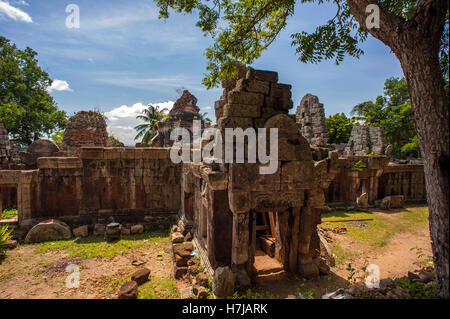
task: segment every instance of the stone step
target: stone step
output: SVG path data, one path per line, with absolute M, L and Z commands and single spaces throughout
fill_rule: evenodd
M 255 258 L 254 265 L 256 272 L 258 276 L 263 275 L 277 273 L 281 272 L 284 270 L 283 266 L 279 261 L 274 258 L 271 257 L 261 250 L 260 251 L 259 249 L 255 251 Z

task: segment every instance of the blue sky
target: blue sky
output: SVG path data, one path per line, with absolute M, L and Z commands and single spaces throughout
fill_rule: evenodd
M 147 104 L 159 104 L 170 108 L 177 96 L 176 88 L 184 87 L 197 97 L 201 112 L 207 112 L 214 119 L 213 104 L 221 95 L 221 89 L 206 90 L 201 83 L 206 64 L 204 51 L 212 42 L 195 27 L 196 15 L 173 14 L 169 20 L 159 20 L 157 7 L 152 0 L 121 1 L 113 0 L 80 1 L 42 0 L 0 0 L 0 35 L 5 36 L 22 49 L 28 46 L 37 51 L 40 64 L 55 82 L 51 93 L 59 107 L 70 115 L 81 110 L 98 109 L 106 113 L 109 119 L 109 131 L 127 144 L 132 144 L 135 131 L 131 128 L 137 124 L 135 116 Z M 277 71 L 279 75 L 279 82 L 292 85 L 294 109 L 306 93 L 316 94 L 324 105 L 327 116 L 339 112 L 349 113 L 354 105 L 374 98 L 381 93 L 385 79 L 392 76 L 401 77 L 402 73 L 399 63 L 387 47 L 377 40 L 370 37 L 362 46 L 366 53 L 359 59 L 348 58 L 337 67 L 332 61 L 318 64 L 304 64 L 297 61 L 294 48 L 290 46 L 290 33 L 311 30 L 335 15 L 335 9 L 332 5 L 300 4 L 296 6 L 296 14 L 288 20 L 288 26 L 262 57 L 253 64 L 253 68 Z M 66 27 L 66 6 L 72 3 L 80 7 L 80 29 L 70 29 Z

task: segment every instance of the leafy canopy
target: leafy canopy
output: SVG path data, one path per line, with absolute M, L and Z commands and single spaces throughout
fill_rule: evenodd
M 384 129 L 385 135 L 388 143 L 393 145 L 393 154 L 398 157 L 413 156 L 419 156 L 418 140 L 415 131 L 413 115 L 406 80 L 403 78 L 390 78 L 385 81 L 384 91 L 384 95 L 376 98 L 375 102 L 369 101 L 361 103 L 353 107 L 351 114 L 356 115 L 355 119 L 365 121 L 366 125 L 380 127 Z
M 355 124 L 354 118 L 349 118 L 343 113 L 337 113 L 332 115 L 325 119 L 327 127 L 328 143 L 332 144 L 333 143 L 339 144 L 342 143 L 347 143 L 350 137 L 352 129 Z
M 294 15 L 296 0 L 240 0 L 236 1 L 226 0 L 154 0 L 159 8 L 160 18 L 169 18 L 171 9 L 179 13 L 198 13 L 198 20 L 196 24 L 206 36 L 214 38 L 214 44 L 207 49 L 205 54 L 208 60 L 207 67 L 208 72 L 203 80 L 204 85 L 210 88 L 218 85 L 222 79 L 236 78 L 238 72 L 235 61 L 248 66 L 276 39 L 281 30 L 285 28 L 288 18 Z M 345 56 L 358 57 L 364 53 L 359 45 L 367 39 L 368 32 L 364 27 L 359 25 L 351 13 L 346 0 L 300 0 L 301 3 L 314 2 L 320 5 L 326 3 L 334 3 L 337 13 L 324 24 L 317 27 L 313 32 L 309 33 L 302 31 L 291 35 L 292 41 L 291 45 L 295 48 L 299 61 L 306 63 L 316 63 L 326 60 L 334 60 L 336 64 L 342 62 Z M 377 2 L 386 10 L 406 20 L 410 19 L 415 13 L 417 0 L 381 0 Z
M 0 35 L 0 120 L 18 144 L 28 145 L 45 133 L 50 134 L 55 130 L 60 130 L 65 128 L 67 121 L 65 112 L 59 110 L 47 90 L 52 82 L 47 73 L 42 70 L 38 65 L 36 57 L 37 53 L 28 47 L 24 50 L 17 49 L 15 45 L 5 38 Z

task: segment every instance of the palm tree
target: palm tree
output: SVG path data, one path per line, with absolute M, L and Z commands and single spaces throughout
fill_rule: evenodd
M 208 117 L 208 113 L 206 112 L 202 113 L 200 113 L 198 114 L 198 118 L 204 121 L 205 122 L 210 123 L 213 121 Z
M 135 126 L 137 133 L 135 140 L 142 138 L 141 143 L 142 146 L 147 146 L 154 143 L 154 139 L 153 138 L 157 135 L 158 131 L 158 123 L 165 120 L 168 116 L 164 113 L 169 109 L 165 108 L 160 110 L 158 105 L 152 106 L 154 105 L 148 105 L 148 107 L 142 111 L 142 115 L 138 115 L 136 118 L 145 122 L 145 123 Z

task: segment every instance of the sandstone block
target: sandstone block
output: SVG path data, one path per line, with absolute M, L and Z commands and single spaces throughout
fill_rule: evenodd
M 223 116 L 226 117 L 243 117 L 256 118 L 260 117 L 261 113 L 261 106 L 257 105 L 234 104 L 233 104 L 226 104 L 224 107 Z
M 124 283 L 120 288 L 118 295 L 118 298 L 121 299 L 137 299 L 138 297 L 138 284 L 134 281 L 131 281 Z
M 27 243 L 48 241 L 66 239 L 68 239 L 72 237 L 71 229 L 68 225 L 60 221 L 55 219 L 51 219 L 40 223 L 34 226 L 27 234 L 25 241 Z
M 136 282 L 139 286 L 140 285 L 148 281 L 149 280 L 148 278 L 150 274 L 150 270 L 148 268 L 144 268 L 137 271 L 132 275 L 131 280 Z
M 88 225 L 84 225 L 73 229 L 73 235 L 76 237 L 87 237 L 88 235 Z
M 254 105 L 262 106 L 264 102 L 264 95 L 259 93 L 248 92 L 234 91 L 234 90 L 228 93 L 228 99 L 229 103 L 235 104 L 239 104 Z

